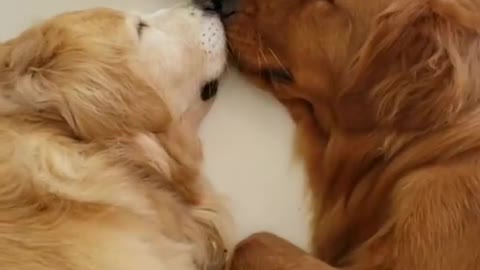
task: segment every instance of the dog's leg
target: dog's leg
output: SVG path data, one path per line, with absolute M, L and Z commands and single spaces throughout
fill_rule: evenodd
M 192 213 L 195 221 L 201 233 L 196 235 L 202 239 L 198 242 L 204 243 L 198 255 L 199 261 L 203 261 L 207 263 L 202 269 L 213 270 L 223 270 L 227 260 L 232 253 L 233 247 L 232 234 L 233 236 L 233 219 L 228 210 L 222 197 L 218 195 L 208 182 L 204 182 L 204 195 L 198 206 L 194 207 Z
M 260 233 L 251 236 L 237 245 L 234 252 L 231 262 L 229 263 L 228 270 L 314 270 L 335 270 L 337 269 L 309 255 L 305 252 L 287 241 L 272 234 L 266 233 Z

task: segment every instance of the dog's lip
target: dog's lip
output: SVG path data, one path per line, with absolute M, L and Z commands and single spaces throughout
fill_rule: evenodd
M 201 98 L 203 101 L 207 101 L 215 97 L 218 91 L 218 80 L 214 80 L 209 82 L 202 87 L 201 94 Z

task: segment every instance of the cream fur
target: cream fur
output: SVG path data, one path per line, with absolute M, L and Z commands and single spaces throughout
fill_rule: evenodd
M 202 172 L 202 149 L 195 130 L 210 105 L 200 100 L 200 90 L 205 83 L 218 77 L 225 67 L 225 41 L 221 24 L 216 16 L 204 14 L 192 6 L 158 11 L 151 15 L 136 15 L 108 9 L 96 9 L 63 14 L 31 28 L 16 38 L 0 45 L 0 267 L 9 270 L 96 270 L 173 269 L 178 270 L 201 269 L 220 269 L 229 250 L 231 222 L 221 198 L 204 178 Z M 138 34 L 139 20 L 147 25 Z

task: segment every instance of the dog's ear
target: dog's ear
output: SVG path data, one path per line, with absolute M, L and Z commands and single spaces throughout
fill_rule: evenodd
M 9 65 L 12 70 L 20 76 L 27 76 L 34 77 L 52 66 L 58 53 L 61 49 L 61 45 L 60 41 L 53 38 L 47 38 L 42 30 L 38 28 L 34 28 L 27 31 L 14 40 L 8 42 L 11 48 L 9 59 Z
M 7 75 L 9 66 L 8 58 L 7 57 L 9 49 L 9 48 L 6 44 L 0 43 L 0 89 L 3 89 L 6 84 L 7 79 Z
M 14 80 L 13 79 L 12 72 L 10 71 L 9 62 L 8 56 L 10 51 L 10 47 L 5 44 L 0 44 L 0 114 L 9 114 L 14 113 L 18 111 L 19 107 L 12 99 L 12 92 L 11 87 Z
M 55 58 L 55 53 L 57 44 L 55 40 L 45 43 L 42 37 L 43 33 L 36 27 L 25 32 L 18 37 L 8 41 L 0 45 L 0 77 L 1 81 L 0 85 L 1 91 L 2 104 L 6 102 L 14 104 L 17 109 L 27 110 L 34 109 L 42 109 L 52 102 L 52 96 L 54 92 L 45 93 L 46 78 L 51 65 Z
M 363 110 L 354 111 L 354 115 L 366 114 L 362 118 L 373 119 L 379 124 L 405 130 L 416 130 L 432 128 L 455 120 L 460 112 L 473 101 L 478 100 L 478 77 L 480 61 L 480 41 L 477 30 L 461 22 L 466 20 L 471 25 L 480 26 L 466 19 L 470 17 L 478 21 L 477 16 L 460 9 L 461 4 L 453 4 L 448 1 L 424 1 L 408 0 L 393 4 L 378 18 L 351 71 L 352 79 L 345 94 L 346 97 L 355 97 L 355 101 Z M 448 2 L 448 7 L 437 3 Z M 370 110 L 373 115 L 368 115 Z
M 150 131 L 162 131 L 170 120 L 170 115 L 167 106 L 154 89 L 132 72 L 127 60 L 128 49 L 122 44 L 106 43 L 94 35 L 77 35 L 60 26 L 32 28 L 15 39 L 7 42 L 8 50 L 3 58 L 5 75 L 8 79 L 9 98 L 26 111 L 48 113 L 50 117 L 63 118 L 78 138 L 89 139 L 100 136 L 107 136 L 118 133 L 126 129 L 146 129 Z

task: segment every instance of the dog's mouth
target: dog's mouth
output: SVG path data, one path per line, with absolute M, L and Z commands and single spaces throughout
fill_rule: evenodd
M 215 97 L 218 91 L 218 80 L 214 80 L 209 82 L 205 85 L 204 85 L 201 91 L 201 98 L 203 101 L 207 101 Z

